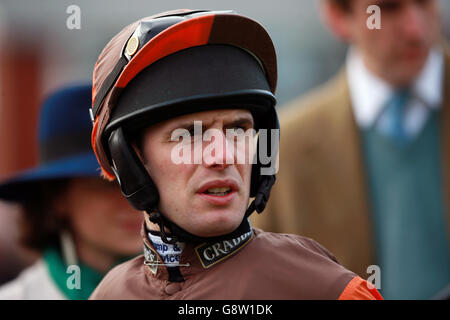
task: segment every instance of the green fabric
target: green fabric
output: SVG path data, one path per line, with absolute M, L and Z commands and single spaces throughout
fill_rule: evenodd
M 450 282 L 450 259 L 443 193 L 443 181 L 439 113 L 431 112 L 425 126 L 415 139 L 401 146 L 379 133 L 374 127 L 362 131 L 362 145 L 370 193 L 371 215 L 376 245 L 377 263 L 380 267 L 381 275 L 381 293 L 385 299 L 429 299 Z
M 70 300 L 87 300 L 96 287 L 105 275 L 94 270 L 83 263 L 79 263 L 78 266 L 80 269 L 80 289 L 70 289 L 67 285 L 67 280 L 75 273 L 71 272 L 67 273 L 67 268 L 59 252 L 56 248 L 49 248 L 44 251 L 43 257 L 51 277 L 61 292 Z
M 68 279 L 70 284 L 74 284 L 73 278 L 69 278 L 76 273 L 72 270 L 68 272 L 68 267 L 64 262 L 59 250 L 53 247 L 50 247 L 45 250 L 43 254 L 43 258 L 47 266 L 48 272 L 59 290 L 70 300 L 87 300 L 105 275 L 95 270 L 83 263 L 78 263 L 80 278 L 80 289 L 75 288 L 71 289 L 67 286 Z M 134 256 L 130 256 L 119 260 L 117 264 L 122 263 L 130 259 L 134 258 Z

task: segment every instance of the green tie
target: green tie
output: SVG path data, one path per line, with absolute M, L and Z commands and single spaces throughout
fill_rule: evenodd
M 400 145 L 404 145 L 409 142 L 410 138 L 406 132 L 405 127 L 405 111 L 409 101 L 410 96 L 410 92 L 409 88 L 404 88 L 394 92 L 390 99 L 386 103 L 385 111 L 387 114 L 389 120 L 389 124 L 386 131 L 384 133 L 391 139 L 395 142 Z

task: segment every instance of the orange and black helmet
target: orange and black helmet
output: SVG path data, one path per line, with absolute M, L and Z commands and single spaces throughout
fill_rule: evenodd
M 130 143 L 139 131 L 152 124 L 185 114 L 224 108 L 244 108 L 251 112 L 255 121 L 255 129 L 280 129 L 275 108 L 276 100 L 277 66 L 275 49 L 269 35 L 261 25 L 253 20 L 231 11 L 176 10 L 144 18 L 126 27 L 109 42 L 101 53 L 95 66 L 93 77 L 93 104 L 90 112 L 94 125 L 92 133 L 92 145 L 101 167 L 103 176 L 111 180 L 117 179 L 121 185 L 123 193 L 135 208 L 149 212 L 155 211 L 159 200 L 158 191 Z M 260 212 L 264 209 L 276 174 L 260 175 L 260 169 L 264 164 L 257 162 L 252 169 L 251 197 L 256 197 L 248 212 L 256 210 Z

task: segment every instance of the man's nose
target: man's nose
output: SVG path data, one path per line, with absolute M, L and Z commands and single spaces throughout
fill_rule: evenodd
M 204 138 L 205 142 L 203 146 L 203 163 L 205 167 L 217 169 L 222 170 L 233 164 L 235 159 L 234 152 L 234 144 L 227 139 L 223 131 L 218 129 L 209 129 L 205 134 Z

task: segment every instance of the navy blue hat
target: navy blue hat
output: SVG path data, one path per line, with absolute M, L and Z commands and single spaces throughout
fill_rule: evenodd
M 100 172 L 99 166 L 90 144 L 90 137 L 92 126 L 88 111 L 91 105 L 92 86 L 88 85 L 81 85 L 63 88 L 49 96 L 42 105 L 38 135 L 39 151 L 39 166 L 24 171 L 0 184 L 0 199 L 18 202 L 24 201 L 33 193 L 39 182 L 62 178 L 99 176 Z

